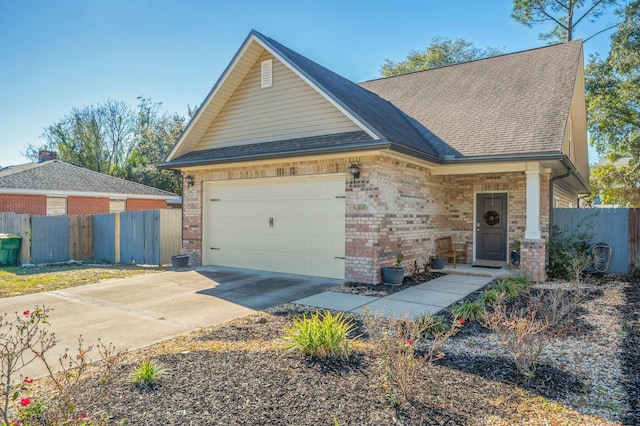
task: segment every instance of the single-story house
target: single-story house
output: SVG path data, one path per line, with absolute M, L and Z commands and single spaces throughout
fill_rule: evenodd
M 474 262 L 508 262 L 512 244 L 521 242 L 521 267 L 535 280 L 545 280 L 545 247 L 549 236 L 551 207 L 575 205 L 580 193 L 589 193 L 582 41 L 574 41 L 450 66 L 355 84 L 262 34 L 252 30 L 160 167 L 183 172 L 183 248 L 193 264 L 218 265 L 339 278 L 354 282 L 380 283 L 380 267 L 393 265 L 399 252 L 404 256 L 403 266 L 422 265 L 436 252 L 436 239 L 450 235 L 455 243 L 467 243 L 467 259 Z
M 107 175 L 57 160 L 55 152 L 41 151 L 38 162 L 22 164 L 0 168 L 0 212 L 11 212 L 36 216 L 100 214 L 126 211 L 158 209 L 167 208 L 167 200 L 176 199 L 177 195 L 166 191 Z

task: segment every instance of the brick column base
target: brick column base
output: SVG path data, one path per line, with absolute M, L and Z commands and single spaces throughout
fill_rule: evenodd
M 542 239 L 525 239 L 521 241 L 521 270 L 534 282 L 542 282 L 546 281 L 546 241 Z

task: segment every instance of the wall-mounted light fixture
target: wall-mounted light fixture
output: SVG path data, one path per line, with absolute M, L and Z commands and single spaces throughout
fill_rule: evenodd
M 193 176 L 189 175 L 188 174 L 185 178 L 185 182 L 190 186 L 193 186 L 195 182 Z
M 360 177 L 360 165 L 357 163 L 353 163 L 349 166 L 348 170 L 349 172 L 352 176 L 354 181 Z

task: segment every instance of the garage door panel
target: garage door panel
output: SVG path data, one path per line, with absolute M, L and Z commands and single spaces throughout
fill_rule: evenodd
M 205 183 L 203 197 L 203 258 L 211 264 L 298 274 L 340 278 L 344 278 L 344 260 L 334 257 L 344 257 L 345 213 L 345 198 L 335 198 L 345 193 L 345 175 L 328 176 L 267 179 L 250 179 L 239 181 Z M 206 253 L 207 247 L 216 247 L 221 249 Z
M 279 218 L 282 217 L 305 217 L 307 214 L 307 200 L 298 200 L 293 202 L 277 201 L 273 202 L 272 211 L 272 215 Z

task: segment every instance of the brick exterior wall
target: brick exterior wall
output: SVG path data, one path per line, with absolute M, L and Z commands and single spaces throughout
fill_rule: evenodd
M 46 216 L 46 195 L 6 194 L 0 194 L 0 211 L 5 212 L 14 212 L 20 214 L 28 214 L 32 216 Z
M 143 199 L 129 198 L 126 201 L 126 211 L 150 210 L 163 209 L 167 207 L 167 203 L 166 200 Z
M 508 227 L 509 243 L 523 240 L 526 223 L 526 180 L 524 172 L 442 176 L 432 176 L 429 169 L 382 156 L 295 162 L 239 167 L 229 167 L 188 172 L 195 180 L 193 187 L 184 183 L 183 206 L 183 247 L 194 265 L 202 265 L 202 181 L 211 181 L 299 175 L 312 175 L 341 172 L 345 173 L 346 196 L 345 211 L 345 281 L 381 283 L 380 267 L 393 265 L 399 252 L 404 256 L 403 266 L 410 268 L 415 261 L 422 267 L 435 252 L 436 238 L 451 235 L 455 243 L 467 243 L 469 262 L 473 257 L 474 213 L 475 196 L 476 192 L 506 192 L 508 196 Z M 543 237 L 548 237 L 548 190 L 541 190 L 541 218 Z M 354 160 L 361 164 L 361 176 L 355 182 L 346 170 Z M 532 276 L 538 277 L 545 266 L 527 259 L 527 265 L 532 267 Z M 548 188 L 549 176 L 541 176 L 541 188 Z M 522 264 L 532 252 L 522 251 Z M 535 243 L 541 245 L 544 259 L 544 240 Z
M 105 197 L 90 197 L 68 196 L 67 199 L 67 215 L 79 215 L 96 214 L 109 213 L 110 207 L 109 202 L 109 198 Z
M 521 271 L 529 277 L 533 282 L 544 282 L 546 279 L 546 241 L 543 239 L 539 240 L 535 239 L 526 239 L 521 242 Z
M 361 162 L 361 177 L 355 184 L 349 183 L 346 206 L 346 266 L 345 277 L 347 281 L 374 283 L 381 282 L 381 267 L 394 265 L 398 254 L 402 253 L 404 257 L 403 264 L 407 269 L 413 265 L 415 260 L 422 267 L 433 253 L 437 231 L 446 221 L 446 195 L 442 189 L 442 178 L 432 177 L 428 169 L 384 157 L 368 157 Z

